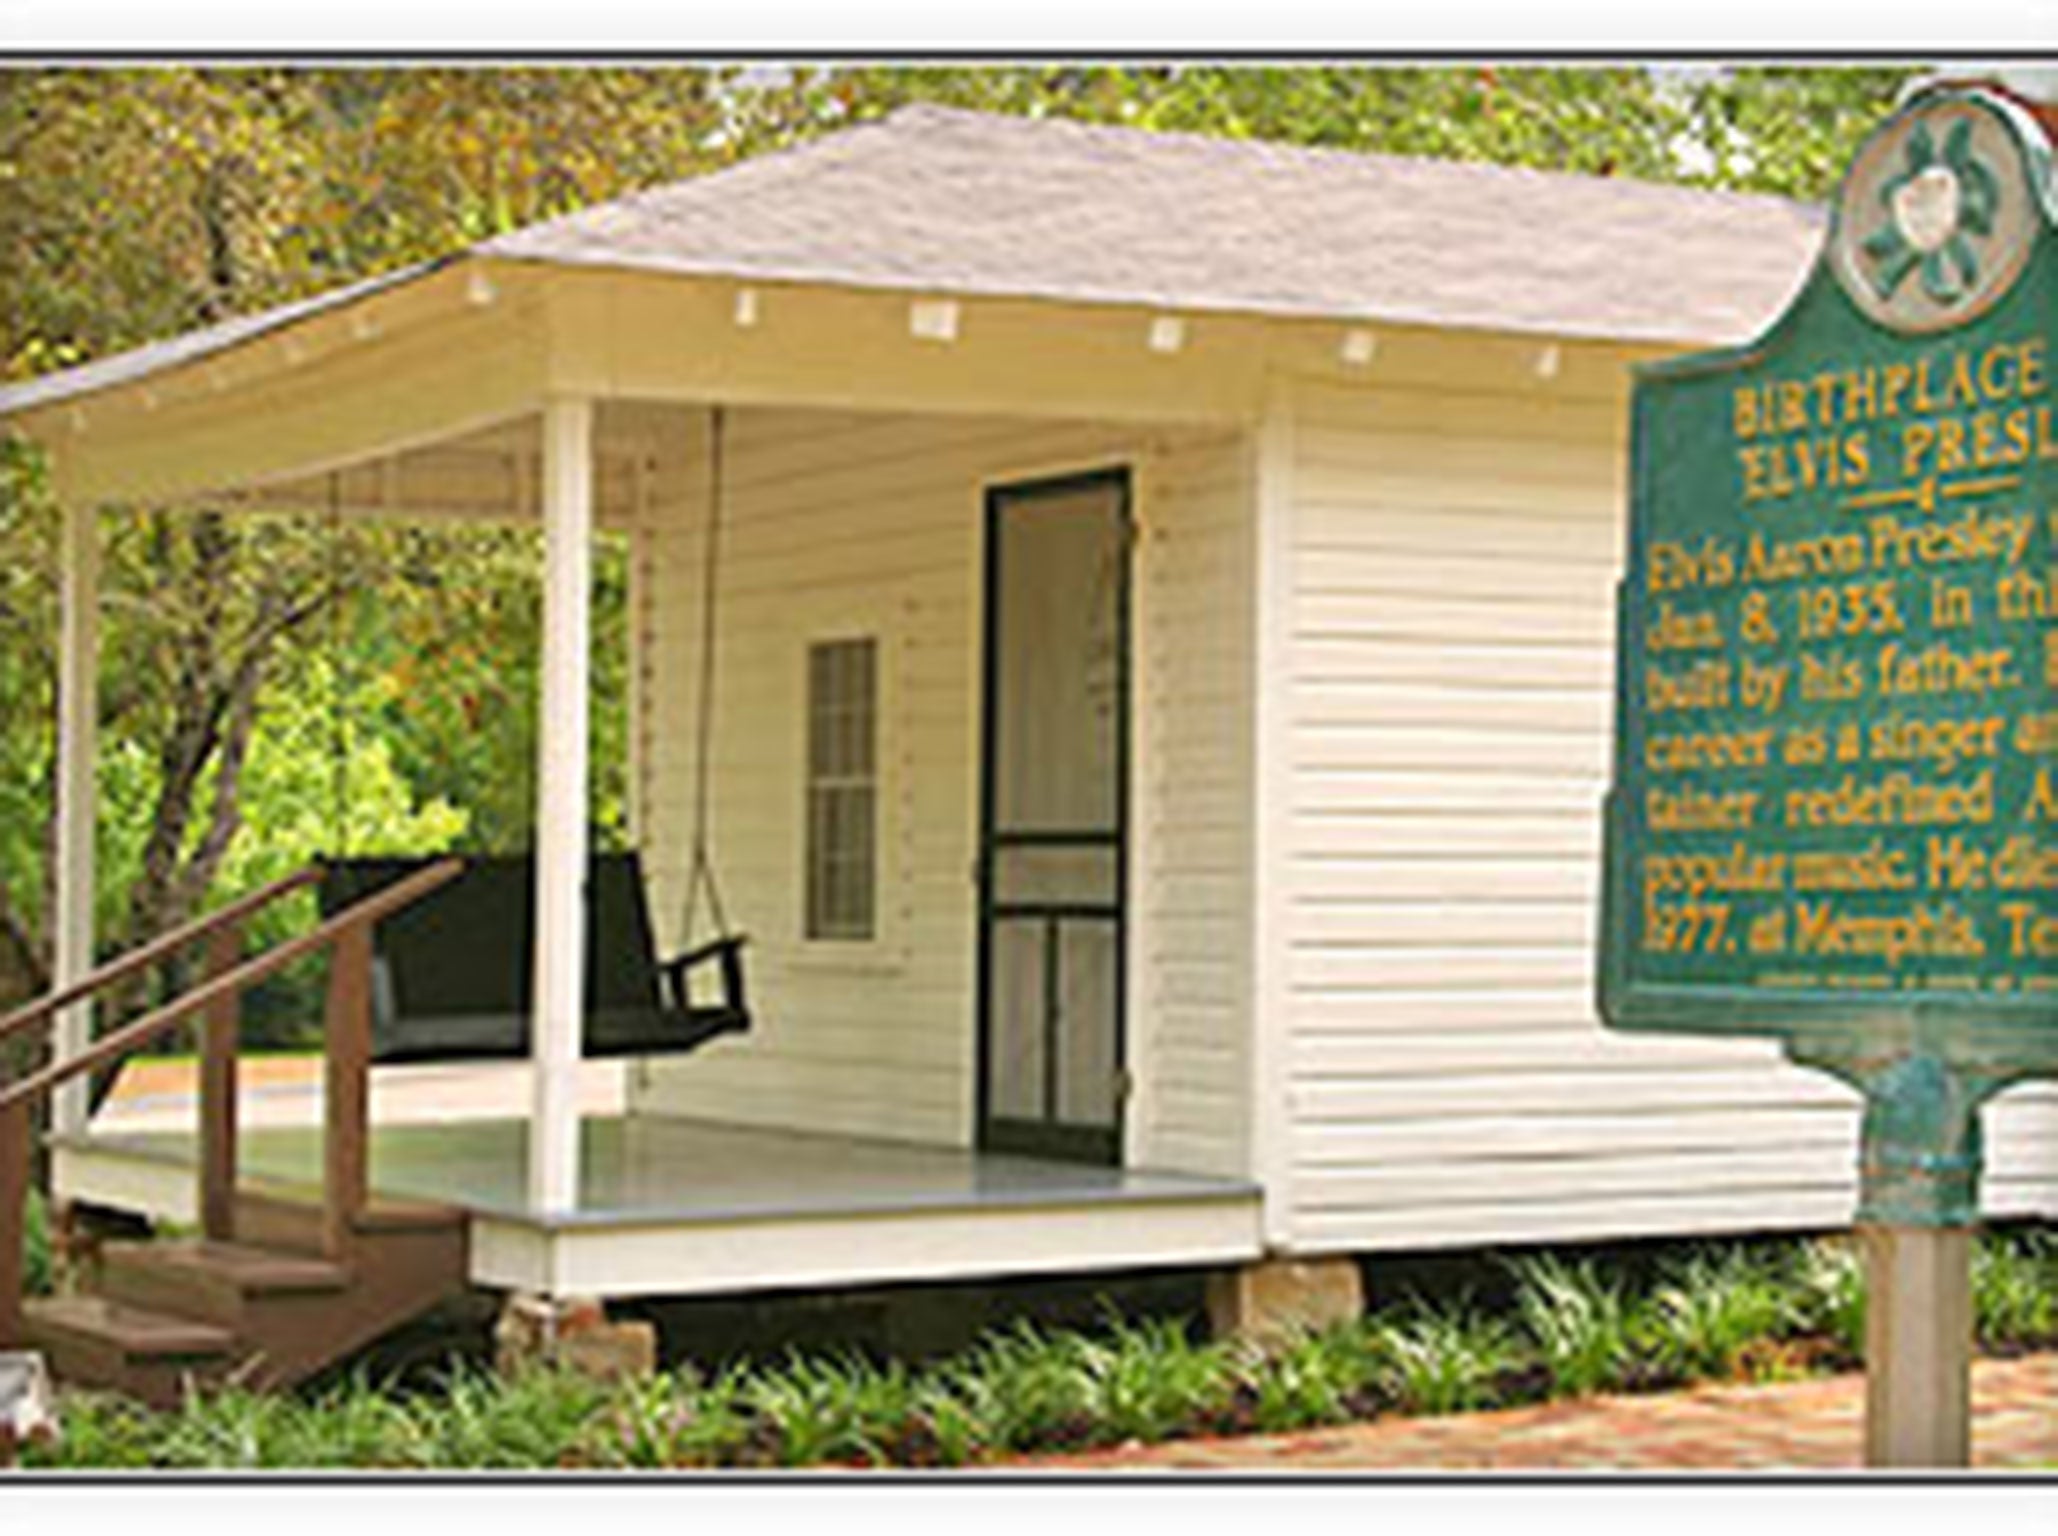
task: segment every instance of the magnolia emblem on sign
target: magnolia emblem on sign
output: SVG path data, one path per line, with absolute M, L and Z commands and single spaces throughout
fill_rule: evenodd
M 1918 123 L 1906 138 L 1907 169 L 1884 185 L 1880 193 L 1892 217 L 1862 245 L 1874 265 L 1872 280 L 1880 297 L 1887 300 L 1910 274 L 1918 271 L 1924 291 L 1939 304 L 1952 305 L 1963 299 L 1977 280 L 1980 262 L 1973 240 L 1991 235 L 1998 186 L 1995 178 L 1971 151 L 1971 121 L 1963 119 L 1953 123 L 1940 161 L 1925 125 Z
M 2021 149 L 1991 118 L 1953 102 L 1911 115 L 1867 147 L 1852 167 L 1838 202 L 1838 228 L 1832 244 L 1835 271 L 1847 293 L 1867 317 L 1902 332 L 1925 332 L 1964 323 L 2005 293 L 2025 254 L 2033 221 L 2012 166 Z

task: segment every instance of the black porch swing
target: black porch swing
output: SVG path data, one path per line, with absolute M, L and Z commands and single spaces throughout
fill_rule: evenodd
M 682 1053 L 751 1027 L 742 954 L 747 938 L 729 928 L 708 843 L 708 803 L 714 664 L 716 578 L 723 502 L 723 413 L 717 408 L 711 417 L 708 524 L 703 574 L 701 670 L 696 746 L 696 808 L 684 930 L 691 944 L 704 891 L 714 937 L 666 959 L 657 950 L 640 856 L 635 851 L 596 853 L 589 861 L 586 896 L 586 988 L 581 1052 L 590 1058 Z M 429 897 L 380 923 L 375 934 L 372 1059 L 382 1063 L 522 1058 L 530 1054 L 536 877 L 532 855 L 465 856 L 464 872 Z M 423 858 L 347 857 L 340 850 L 325 862 L 318 900 L 326 916 L 432 861 Z M 338 841 L 347 837 L 346 757 L 339 703 L 336 732 Z M 338 534 L 339 509 L 331 476 L 331 536 Z M 713 973 L 705 997 L 696 994 L 694 978 Z

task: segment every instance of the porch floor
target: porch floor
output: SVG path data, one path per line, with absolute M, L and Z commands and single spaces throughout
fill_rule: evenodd
M 720 1222 L 904 1212 L 1218 1200 L 1256 1194 L 1248 1183 L 1176 1173 L 1114 1168 L 670 1117 L 609 1115 L 585 1117 L 581 1124 L 581 1182 L 576 1210 L 545 1212 L 529 1207 L 526 1186 L 527 1120 L 501 1117 L 373 1126 L 369 1178 L 375 1194 L 451 1204 L 484 1216 L 545 1228 Z M 321 1132 L 314 1125 L 261 1125 L 244 1129 L 238 1168 L 246 1180 L 310 1186 L 320 1178 Z M 76 1151 L 188 1170 L 197 1167 L 196 1138 L 191 1130 L 96 1131 L 59 1143 Z
M 581 1120 L 582 1174 L 578 1205 L 569 1211 L 535 1211 L 526 1197 L 527 1120 L 503 1112 L 452 1119 L 374 1122 L 369 1177 L 374 1195 L 451 1204 L 468 1211 L 469 1273 L 474 1283 L 503 1289 L 604 1297 L 745 1293 L 784 1289 L 1247 1262 L 1262 1252 L 1259 1190 L 1247 1182 L 1170 1172 L 1107 1168 L 831 1135 L 655 1116 L 590 1113 Z M 196 1219 L 196 1134 L 160 1123 L 149 1128 L 97 1125 L 86 1135 L 53 1138 L 53 1180 L 59 1195 L 185 1223 Z M 239 1141 L 239 1179 L 251 1188 L 316 1190 L 321 1132 L 303 1108 L 299 1122 L 250 1124 Z

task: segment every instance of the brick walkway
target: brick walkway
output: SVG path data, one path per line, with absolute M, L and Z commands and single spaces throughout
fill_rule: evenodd
M 1213 1470 L 1347 1472 L 1371 1470 L 1513 1469 L 1680 1471 L 1785 1469 L 1842 1470 L 1863 1466 L 1863 1380 L 1850 1375 L 1777 1386 L 1706 1386 L 1678 1394 L 1604 1398 L 1430 1419 L 1401 1419 L 1288 1435 L 1189 1441 L 1024 1463 L 1063 1469 Z M 1974 1369 L 1974 1457 L 1976 1466 L 1997 1469 L 2058 1468 L 2058 1353 L 2011 1361 L 1980 1361 Z

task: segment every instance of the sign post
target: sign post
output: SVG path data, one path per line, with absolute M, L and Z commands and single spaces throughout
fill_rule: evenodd
M 1617 731 L 1607 830 L 1599 1007 L 1612 1028 L 1778 1037 L 1791 1060 L 1832 1073 L 1863 1093 L 1857 1222 L 1868 1255 L 1868 1459 L 1875 1465 L 1964 1465 L 1968 1455 L 1969 1239 L 1978 1218 L 1981 1104 L 2012 1082 L 2058 1072 L 2058 418 L 2058 261 L 2051 143 L 2036 121 L 1999 95 L 1942 89 L 1915 98 L 1868 139 L 1845 174 L 1822 257 L 1787 310 L 1755 344 L 1644 368 L 1634 389 L 1631 554 L 1618 598 Z

